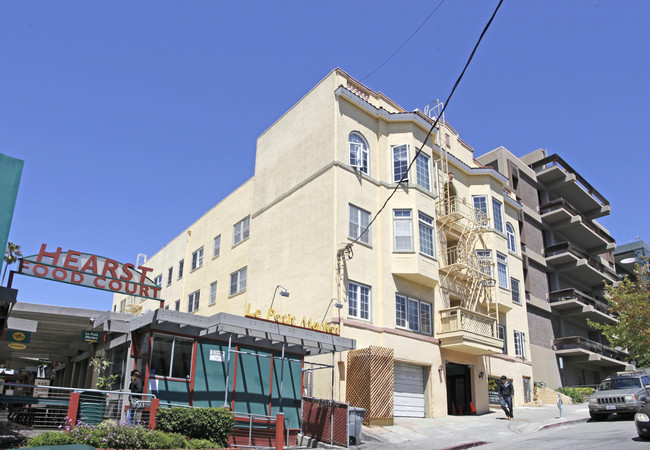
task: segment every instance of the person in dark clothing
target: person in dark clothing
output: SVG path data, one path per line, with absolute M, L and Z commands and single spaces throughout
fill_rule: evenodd
M 514 395 L 514 389 L 512 383 L 510 383 L 504 374 L 501 378 L 501 383 L 498 387 L 498 393 L 500 401 L 501 406 L 506 415 L 506 420 L 513 420 L 514 418 L 513 413 L 512 398 Z
M 143 383 L 142 379 L 141 374 L 138 370 L 132 370 L 131 373 L 131 382 L 129 386 L 129 389 L 132 394 L 129 398 L 130 407 L 127 413 L 127 423 L 134 423 L 134 424 L 138 422 L 137 413 L 138 408 L 138 404 L 142 399 L 142 395 L 135 395 L 143 393 Z

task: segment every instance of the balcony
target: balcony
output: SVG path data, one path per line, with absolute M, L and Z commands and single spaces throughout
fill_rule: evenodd
M 391 270 L 394 275 L 401 277 L 422 285 L 433 288 L 439 283 L 438 272 L 438 264 L 436 260 L 418 253 L 393 253 L 391 262 L 392 266 Z
M 461 307 L 444 309 L 439 311 L 441 324 L 440 330 L 437 334 L 441 348 L 477 355 L 485 355 L 489 354 L 502 353 L 503 349 L 503 341 L 495 337 L 496 335 L 496 318 L 491 317 L 484 314 L 468 310 Z
M 631 370 L 633 367 L 626 362 L 631 358 L 627 352 L 609 347 L 603 344 L 578 336 L 558 338 L 554 340 L 553 345 L 556 355 L 566 358 L 569 362 L 602 367 L 611 367 L 617 370 Z
M 588 319 L 600 323 L 613 324 L 617 322 L 616 318 L 609 313 L 607 304 L 583 293 L 573 288 L 560 290 L 549 292 L 549 301 L 551 305 L 551 309 L 556 312 L 561 312 L 563 317 L 574 317 L 580 319 Z
M 442 228 L 455 231 L 459 235 L 470 225 L 475 228 L 488 228 L 490 220 L 483 212 L 475 208 L 464 200 L 454 196 L 449 198 L 436 201 L 436 213 L 438 225 Z
M 582 214 L 590 219 L 601 217 L 609 214 L 611 209 L 608 201 L 570 166 L 561 158 L 556 154 L 554 154 L 529 165 L 535 172 L 538 181 L 544 184 L 546 188 L 557 196 L 566 200 L 572 205 L 576 206 Z
M 615 241 L 606 231 L 590 220 L 586 218 L 575 208 L 564 199 L 557 199 L 540 205 L 540 211 L 543 222 L 548 225 L 555 231 L 561 231 L 567 238 L 570 241 L 594 254 L 601 253 L 615 249 Z
M 547 265 L 553 268 L 558 272 L 564 272 L 577 279 L 589 286 L 602 286 L 604 280 L 612 283 L 619 280 L 617 273 L 583 251 L 567 242 L 563 242 L 549 246 L 544 249 Z

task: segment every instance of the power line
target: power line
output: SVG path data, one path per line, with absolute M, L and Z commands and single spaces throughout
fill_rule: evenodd
M 346 246 L 348 248 L 355 244 L 370 228 L 379 215 L 385 208 L 390 200 L 407 177 L 412 166 L 421 152 L 429 137 L 435 128 L 440 118 L 443 114 L 447 106 L 469 65 L 472 60 L 477 49 L 480 43 L 490 26 L 500 7 L 504 0 L 500 0 L 491 17 L 484 28 L 460 75 L 456 81 L 440 113 L 436 118 L 434 122 L 419 148 L 415 154 L 403 175 L 389 196 L 370 222 L 359 236 Z
M 359 80 L 363 81 L 372 75 L 380 69 L 394 57 L 411 39 L 426 23 L 434 14 L 438 10 L 445 0 L 441 0 L 440 2 L 429 15 L 424 21 L 398 49 L 392 54 L 379 66 L 367 75 Z

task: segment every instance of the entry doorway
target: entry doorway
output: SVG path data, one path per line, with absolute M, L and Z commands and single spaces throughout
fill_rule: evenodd
M 473 413 L 470 405 L 471 401 L 471 387 L 470 366 L 448 362 L 446 364 L 446 382 L 448 410 L 448 415 L 464 415 Z

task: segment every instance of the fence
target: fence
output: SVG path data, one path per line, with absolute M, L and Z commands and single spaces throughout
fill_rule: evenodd
M 303 397 L 302 402 L 302 421 L 301 430 L 303 434 L 323 442 L 344 447 L 348 447 L 349 441 L 349 431 L 348 427 L 349 419 L 349 405 L 346 403 L 334 402 L 330 400 L 319 399 L 308 397 Z

